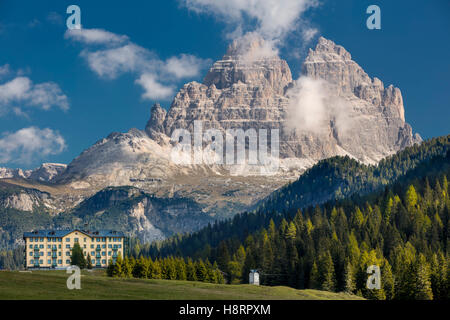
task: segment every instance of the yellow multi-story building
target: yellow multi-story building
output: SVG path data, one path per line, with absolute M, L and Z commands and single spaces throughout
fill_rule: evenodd
M 119 254 L 123 257 L 125 236 L 122 232 L 109 230 L 89 231 L 74 229 L 76 230 L 41 230 L 24 233 L 25 249 L 26 254 L 25 263 L 26 268 L 51 268 L 58 269 L 70 266 L 71 260 L 72 249 L 75 243 L 79 243 L 86 260 L 89 254 L 93 267 L 100 268 L 106 268 L 110 260 L 115 261 Z

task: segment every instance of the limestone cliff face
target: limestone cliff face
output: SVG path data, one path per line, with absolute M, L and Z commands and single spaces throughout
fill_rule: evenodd
M 335 96 L 344 99 L 347 109 L 343 111 L 348 119 L 348 124 L 344 131 L 339 132 L 339 128 L 331 128 L 335 133 L 336 143 L 342 148 L 359 160 L 368 163 L 373 163 L 403 148 L 422 141 L 421 137 L 417 134 L 413 136 L 411 126 L 405 122 L 403 100 L 400 90 L 392 85 L 385 87 L 381 80 L 375 77 L 371 79 L 358 64 L 352 60 L 350 53 L 340 46 L 331 41 L 321 37 L 315 49 L 310 51 L 303 65 L 303 75 L 315 79 L 323 79 L 330 85 L 330 89 Z
M 241 128 L 245 130 L 249 128 L 279 128 L 282 123 L 287 99 L 284 95 L 286 88 L 292 81 L 291 73 L 289 67 L 285 61 L 276 56 L 260 57 L 256 60 L 247 60 L 253 50 L 259 49 L 262 39 L 249 44 L 245 58 L 236 42 L 231 45 L 222 60 L 216 61 L 205 77 L 203 83 L 191 82 L 184 85 L 175 97 L 163 123 L 160 117 L 162 113 L 156 106 L 152 110 L 152 119 L 160 119 L 157 125 L 152 125 L 150 120 L 147 130 L 151 137 L 156 137 L 155 132 L 162 133 L 170 137 L 173 131 L 178 128 L 193 130 L 193 120 L 203 120 L 204 130 L 211 128 L 225 129 L 236 128 Z
M 45 207 L 51 210 L 51 206 L 52 200 L 50 194 L 33 189 L 26 189 L 24 188 L 11 191 L 5 193 L 4 190 L 8 190 L 6 186 L 2 184 L 0 187 L 0 208 L 6 208 L 13 209 L 21 211 L 31 212 L 40 207 Z
M 174 130 L 180 128 L 193 130 L 193 120 L 203 120 L 204 129 L 213 128 L 224 130 L 235 128 L 280 129 L 280 158 L 294 158 L 305 159 L 313 162 L 336 155 L 349 155 L 365 163 L 374 163 L 400 149 L 421 141 L 420 136 L 413 136 L 411 128 L 405 121 L 403 102 L 400 90 L 392 86 L 385 87 L 379 79 L 369 77 L 344 48 L 325 38 L 320 38 L 315 49 L 310 51 L 304 63 L 302 77 L 323 81 L 327 97 L 325 114 L 320 130 L 292 130 L 286 124 L 291 116 L 289 106 L 292 102 L 291 90 L 298 84 L 292 80 L 291 72 L 286 62 L 275 55 L 259 56 L 252 53 L 260 51 L 264 44 L 261 39 L 248 43 L 243 49 L 241 44 L 233 41 L 224 57 L 213 65 L 205 77 L 203 83 L 191 82 L 185 85 L 176 95 L 167 113 L 159 105 L 152 108 L 152 115 L 146 129 L 149 136 L 160 141 L 166 141 Z M 337 102 L 340 106 L 336 112 Z

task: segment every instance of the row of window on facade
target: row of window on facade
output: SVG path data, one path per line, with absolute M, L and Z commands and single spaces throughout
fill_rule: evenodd
M 32 242 L 44 242 L 44 239 L 46 238 L 41 237 L 39 238 L 29 238 L 29 241 Z M 62 238 L 57 238 L 53 237 L 51 238 L 47 238 L 47 241 L 50 242 L 62 242 Z M 121 242 L 122 240 L 122 238 L 113 238 L 109 237 L 108 240 L 108 241 L 113 242 Z M 106 238 L 105 237 L 101 238 L 97 237 L 96 239 L 96 242 L 106 242 Z M 79 242 L 79 238 L 74 238 L 74 242 Z M 66 242 L 70 242 L 70 238 L 66 238 Z M 87 238 L 83 238 L 84 243 L 85 242 L 87 242 Z
M 117 244 L 111 245 L 113 244 L 108 244 L 108 248 L 120 249 L 121 248 L 121 244 Z M 39 245 L 34 245 L 34 246 L 30 244 L 29 247 L 31 249 L 35 248 L 44 249 L 44 245 L 42 244 L 38 246 Z M 55 249 L 57 248 L 56 245 L 48 245 L 48 249 Z M 96 248 L 101 248 L 106 249 L 106 245 L 105 244 L 100 247 L 98 244 Z M 70 244 L 67 244 L 66 247 L 67 249 L 71 249 L 71 248 Z M 95 245 L 91 244 L 91 249 L 95 249 Z M 58 245 L 58 248 L 61 249 L 61 245 Z M 86 245 L 85 244 L 83 248 L 86 249 Z
M 114 255 L 115 254 L 110 251 L 107 252 L 108 256 Z M 36 254 L 32 252 L 34 251 L 30 251 L 29 254 L 29 256 L 32 256 Z M 71 252 L 69 251 L 67 251 L 66 254 L 66 256 L 71 256 Z M 102 256 L 106 256 L 106 252 L 104 251 L 100 253 Z M 39 256 L 44 256 L 44 252 L 38 252 Z M 93 256 L 95 256 L 95 251 L 91 251 L 90 255 Z M 47 256 L 53 255 L 52 254 L 51 252 L 47 252 Z M 61 252 L 58 252 L 58 256 L 61 256 Z M 87 253 L 85 252 L 83 252 L 86 257 L 87 255 Z M 56 254 L 55 255 L 56 257 Z
M 97 259 L 92 259 L 92 264 L 98 263 L 99 264 L 106 264 L 106 260 L 104 258 L 103 260 Z M 30 260 L 30 264 L 43 264 L 43 260 L 39 260 L 35 259 L 37 260 Z M 57 264 L 61 265 L 62 264 L 62 260 L 60 259 L 61 260 L 57 260 Z M 70 264 L 71 262 L 68 258 L 66 261 L 66 264 Z M 48 260 L 47 263 L 50 264 L 53 262 L 50 260 Z

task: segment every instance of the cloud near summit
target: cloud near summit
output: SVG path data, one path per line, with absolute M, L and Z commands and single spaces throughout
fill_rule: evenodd
M 289 33 L 295 31 L 300 26 L 305 30 L 310 29 L 302 19 L 302 14 L 310 8 L 318 6 L 319 0 L 246 0 L 248 1 L 236 0 L 219 1 L 213 0 L 179 0 L 188 9 L 197 13 L 204 13 L 213 15 L 234 29 L 229 35 L 232 39 L 248 32 L 256 32 L 266 40 L 276 40 L 280 41 Z M 304 31 L 301 33 L 311 34 Z
M 80 54 L 86 61 L 91 70 L 95 72 L 99 77 L 106 79 L 114 79 L 125 73 L 130 73 L 136 76 L 135 83 L 141 86 L 144 91 L 142 98 L 151 100 L 168 99 L 174 95 L 177 81 L 184 78 L 189 78 L 198 76 L 203 69 L 212 62 L 208 59 L 202 59 L 192 55 L 186 54 L 171 57 L 166 60 L 160 59 L 155 52 L 140 46 L 130 41 L 127 35 L 120 35 L 101 29 L 83 29 L 79 30 L 67 30 L 65 34 L 66 39 L 83 44 L 85 47 Z

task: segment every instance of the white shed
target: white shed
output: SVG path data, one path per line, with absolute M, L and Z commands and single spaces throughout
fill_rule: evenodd
M 253 285 L 259 285 L 260 283 L 259 276 L 259 272 L 256 270 L 250 270 L 249 279 L 249 283 Z

